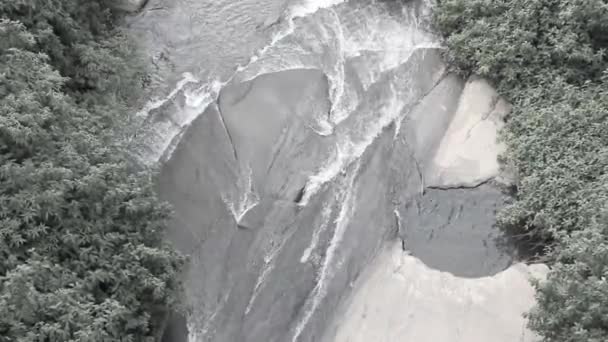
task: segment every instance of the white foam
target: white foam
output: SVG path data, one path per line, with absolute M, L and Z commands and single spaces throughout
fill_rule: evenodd
M 251 167 L 247 165 L 248 166 L 243 167 L 245 173 L 239 177 L 236 188 L 237 196 L 233 199 L 226 195 L 222 195 L 223 200 L 231 212 L 237 224 L 240 223 L 245 214 L 253 208 L 258 205 L 260 199 L 254 189 L 252 171 Z
M 232 287 L 225 292 L 220 301 L 215 307 L 211 314 L 205 315 L 206 314 L 201 314 L 203 317 L 197 321 L 201 323 L 196 323 L 189 318 L 187 322 L 188 337 L 188 341 L 202 341 L 204 336 L 208 334 L 211 326 L 218 314 L 225 306 L 231 293 Z M 198 313 L 198 308 L 194 308 Z
M 304 0 L 299 3 L 291 7 L 289 12 L 291 18 L 305 17 L 314 13 L 321 9 L 332 7 L 339 4 L 344 2 L 344 0 Z
M 288 8 L 281 21 L 283 24 L 272 36 L 269 44 L 257 51 L 249 60 L 246 64 L 237 66 L 235 74 L 241 73 L 246 70 L 257 62 L 273 48 L 285 38 L 293 33 L 296 28 L 295 19 L 306 17 L 316 13 L 319 9 L 329 8 L 345 1 L 343 0 L 305 0 Z M 268 69 L 260 69 L 257 73 L 251 74 L 241 80 L 245 81 L 252 79 L 262 74 L 279 71 L 300 68 L 306 68 L 306 65 L 296 63 L 292 63 L 283 59 L 282 61 L 287 62 L 287 65 L 280 64 L 272 66 Z
M 364 128 L 364 132 L 348 131 L 338 139 L 334 154 L 317 173 L 309 177 L 304 198 L 300 203 L 305 206 L 311 197 L 315 195 L 322 186 L 336 177 L 346 167 L 361 156 L 366 149 L 389 124 L 395 123 L 397 129 L 395 133 L 395 138 L 401 127 L 402 109 L 408 96 L 401 94 L 403 90 L 395 91 L 393 83 L 391 85 L 393 95 L 382 108 L 378 117 L 374 118 Z M 378 80 L 383 73 L 395 68 L 407 61 L 417 49 L 425 49 L 438 47 L 438 43 L 431 41 L 425 41 L 426 38 L 416 45 L 410 45 L 393 53 L 383 54 L 384 58 L 378 63 L 371 61 L 364 70 L 370 70 L 367 80 L 363 77 L 365 89 Z M 353 102 L 347 105 L 351 110 L 345 115 L 339 116 L 336 121 L 343 122 L 359 103 Z M 357 49 L 361 51 L 378 43 L 374 42 L 369 45 L 363 42 Z M 351 46 L 349 51 L 352 55 L 354 48 Z M 384 46 L 385 50 L 391 51 L 388 47 Z M 399 86 L 404 87 L 403 83 Z M 353 100 L 359 99 L 349 98 Z M 377 47 L 378 50 L 383 50 Z
M 371 107 L 370 112 L 364 113 L 355 111 L 364 95 L 360 97 L 355 86 L 347 81 L 345 75 L 345 62 L 358 56 L 357 75 L 365 91 L 380 79 L 384 74 L 407 61 L 416 49 L 439 47 L 433 35 L 419 31 L 418 22 L 399 21 L 381 10 L 369 10 L 377 6 L 368 6 L 360 13 L 357 9 L 347 23 L 339 9 L 331 8 L 344 0 L 310 0 L 300 2 L 289 9 L 275 29 L 269 44 L 256 52 L 246 64 L 237 66 L 235 72 L 225 83 L 229 82 L 237 77 L 239 81 L 246 81 L 267 73 L 299 68 L 318 68 L 327 74 L 329 85 L 329 97 L 332 104 L 330 115 L 319 113 L 311 127 L 320 135 L 336 134 L 333 156 L 324 162 L 317 172 L 308 179 L 301 205 L 305 205 L 324 185 L 350 170 L 347 176 L 339 178 L 344 183 L 336 186 L 336 193 L 323 209 L 321 223 L 312 234 L 310 243 L 301 255 L 300 262 L 307 263 L 318 246 L 321 234 L 329 228 L 333 204 L 340 203 L 334 230 L 317 277 L 317 281 L 304 307 L 301 319 L 295 327 L 293 341 L 298 339 L 324 299 L 335 269 L 339 264 L 339 249 L 348 227 L 353 210 L 356 195 L 355 180 L 359 167 L 359 158 L 390 123 L 400 124 L 404 107 L 412 97 L 401 89 L 397 91 L 395 87 L 406 87 L 402 79 L 390 86 L 380 108 Z M 238 223 L 246 213 L 258 204 L 259 199 L 253 187 L 251 167 L 239 176 L 236 193 L 222 198 Z M 244 313 L 249 314 L 275 265 L 276 259 L 289 237 L 283 235 L 280 240 L 266 255 L 251 296 Z M 199 107 L 210 99 L 215 100 L 223 83 L 216 82 L 214 86 L 201 86 L 198 91 L 189 90 L 184 93 L 187 106 Z M 189 341 L 203 341 L 206 335 L 191 335 Z M 310 16 L 318 12 L 319 20 L 295 19 Z M 349 127 L 344 126 L 352 124 L 350 119 L 359 120 L 363 123 Z M 351 118 L 354 114 L 363 116 Z
M 365 89 L 375 82 L 383 73 L 398 66 L 408 59 L 415 50 L 422 48 L 434 48 L 440 46 L 439 41 L 433 34 L 418 27 L 415 15 L 409 15 L 405 18 L 395 19 L 385 13 L 378 7 L 369 8 L 370 13 L 361 16 L 360 22 L 356 25 L 349 25 L 350 33 L 345 35 L 344 50 L 345 58 L 361 57 L 363 53 L 368 55 L 372 54 L 368 60 L 363 60 L 364 65 L 357 70 Z M 404 6 L 404 12 L 410 12 L 414 9 Z
M 334 127 L 325 116 L 320 114 L 321 115 L 317 115 L 316 120 L 316 126 L 309 125 L 309 128 L 315 132 L 317 134 L 321 136 L 328 136 L 334 133 Z
M 258 296 L 263 284 L 264 284 L 267 277 L 274 267 L 274 258 L 280 249 L 276 248 L 269 256 L 268 254 L 264 259 L 264 264 L 263 269 L 256 281 L 252 295 L 245 310 L 245 315 L 248 315 L 253 306 L 254 303 Z
M 345 81 L 344 64 L 346 60 L 365 55 L 369 57 L 359 59 L 360 66 L 357 70 L 364 89 L 368 89 L 371 85 L 378 81 L 382 75 L 404 63 L 419 49 L 437 48 L 440 46 L 435 36 L 420 29 L 417 20 L 405 20 L 401 21 L 394 19 L 380 7 L 367 7 L 364 12 L 358 13 L 358 17 L 345 19 L 350 23 L 343 23 L 334 9 L 325 12 L 321 19 L 314 21 L 317 26 L 304 31 L 295 29 L 289 43 L 273 45 L 266 60 L 259 60 L 264 66 L 254 65 L 253 72 L 246 77 L 250 79 L 263 73 L 280 71 L 291 68 L 315 67 L 323 70 L 328 77 L 329 85 L 329 97 L 332 105 L 329 117 L 324 113 L 318 113 L 314 131 L 321 135 L 334 134 L 337 126 L 350 116 L 359 104 L 360 99 L 353 86 Z M 400 129 L 401 120 L 397 117 L 403 104 L 393 100 L 387 107 L 379 118 L 375 118 L 366 131 L 343 134 L 338 140 L 332 159 L 328 160 L 322 168 L 308 180 L 305 196 L 300 205 L 306 205 L 308 201 L 325 183 L 330 181 L 346 167 L 359 157 L 385 127 L 393 122 L 397 125 L 396 137 Z M 314 13 L 320 9 L 336 5 L 342 1 L 305 1 L 293 8 L 292 18 L 298 17 L 299 13 Z M 285 52 L 299 49 L 304 53 L 314 54 L 317 49 L 318 58 L 309 58 L 305 61 L 301 58 L 291 63 L 280 62 Z M 313 47 L 306 47 L 311 40 L 317 42 Z M 359 21 L 354 25 L 353 20 Z
M 322 1 L 316 0 L 303 2 L 289 9 L 285 16 L 284 25 L 272 35 L 270 43 L 257 51 L 246 64 L 237 66 L 235 71 L 224 83 L 213 77 L 209 82 L 203 83 L 196 91 L 189 90 L 184 92 L 186 99 L 186 113 L 177 113 L 177 117 L 173 118 L 180 122 L 178 126 L 171 129 L 165 128 L 160 130 L 155 127 L 149 128 L 154 131 L 156 137 L 153 141 L 149 142 L 148 151 L 143 153 L 142 161 L 147 164 L 156 163 L 162 155 L 169 157 L 177 143 L 174 138 L 205 110 L 200 107 L 205 107 L 217 99 L 219 92 L 224 85 L 232 80 L 235 76 L 244 71 L 250 66 L 254 64 L 274 46 L 294 32 L 295 26 L 294 19 L 312 14 L 320 9 L 332 6 L 343 1 L 329 0 Z M 166 97 L 159 99 L 153 99 L 147 102 L 141 110 L 136 113 L 135 118 L 144 118 L 150 115 L 150 112 L 159 108 L 169 101 L 173 100 L 188 84 L 201 82 L 197 78 L 187 71 L 182 75 L 182 79 L 177 83 L 175 87 Z M 329 134 L 333 129 L 322 123 L 319 134 Z M 284 66 L 279 70 L 285 70 L 299 67 L 296 65 Z M 263 73 L 263 69 L 255 75 L 251 75 L 249 79 L 255 78 Z M 163 136 L 158 136 L 161 131 Z
M 399 233 L 401 230 L 401 226 L 402 218 L 398 209 L 399 208 L 394 208 L 393 212 L 395 216 L 395 218 L 397 222 L 397 226 Z
M 395 67 L 407 60 L 414 50 L 439 46 L 434 36 L 420 29 L 415 15 L 408 14 L 408 20 L 399 20 L 390 16 L 385 8 L 378 4 L 360 9 L 344 23 L 334 7 L 345 0 L 303 0 L 288 8 L 267 45 L 260 49 L 243 65 L 238 65 L 234 73 L 224 83 L 214 79 L 200 86 L 198 90 L 186 90 L 186 113 L 176 113 L 184 117 L 175 118 L 179 125 L 171 130 L 162 129 L 169 136 L 152 143 L 160 146 L 149 148 L 154 151 L 149 161 L 154 162 L 171 147 L 170 142 L 191 122 L 202 112 L 200 108 L 214 101 L 223 85 L 238 76 L 240 81 L 250 80 L 262 74 L 298 68 L 317 68 L 323 70 L 328 77 L 331 108 L 329 117 L 324 113 L 319 113 L 312 129 L 320 135 L 331 135 L 335 130 L 335 126 L 344 121 L 354 110 L 359 102 L 356 91 L 345 82 L 344 67 L 345 60 L 372 51 L 382 54 L 376 59 L 367 61 L 358 69 L 364 88 L 370 87 L 385 71 Z M 180 81 L 167 97 L 150 101 L 138 112 L 138 116 L 146 115 L 171 100 L 189 83 L 201 83 L 191 73 L 185 73 Z M 313 36 L 307 36 L 307 28 L 297 29 L 295 19 L 312 16 L 322 9 L 331 9 L 323 13 L 322 20 L 315 20 L 314 24 L 318 25 Z M 310 42 L 319 42 L 314 44 L 316 50 L 320 47 L 322 51 L 311 51 Z M 414 11 L 406 5 L 404 11 Z M 287 36 L 293 37 L 288 41 L 284 41 Z M 196 110 L 189 110 L 190 106 Z
M 319 191 L 324 184 L 332 180 L 352 163 L 360 158 L 367 148 L 386 127 L 400 117 L 404 103 L 392 88 L 394 95 L 384 105 L 375 121 L 370 122 L 363 128 L 367 131 L 361 132 L 345 131 L 344 135 L 339 138 L 335 147 L 334 154 L 318 172 L 309 177 L 305 187 L 305 194 L 300 203 L 301 206 L 306 206 L 311 198 Z
M 335 228 L 324 258 L 321 269 L 320 269 L 317 282 L 310 296 L 301 320 L 297 323 L 292 340 L 296 342 L 313 315 L 325 297 L 327 290 L 327 284 L 333 273 L 333 268 L 336 264 L 336 258 L 342 240 L 349 224 L 356 198 L 356 194 L 355 179 L 358 174 L 360 165 L 358 162 L 353 168 L 346 178 L 341 190 L 336 197 L 338 203 L 341 203 L 340 211 L 335 221 Z
M 169 95 L 164 98 L 150 101 L 136 114 L 136 118 L 140 119 L 144 134 L 149 139 L 145 139 L 148 148 L 144 151 L 140 151 L 140 159 L 147 164 L 152 164 L 157 162 L 162 156 L 169 158 L 177 146 L 180 136 L 191 123 L 216 99 L 219 92 L 224 83 L 214 80 L 205 83 L 195 89 L 186 89 L 187 85 L 201 82 L 189 73 L 184 73 L 183 77 Z M 183 105 L 176 104 L 179 109 L 168 119 L 155 122 L 146 128 L 144 119 L 152 114 L 150 112 L 159 108 L 169 101 L 175 101 L 175 99 L 180 92 L 184 95 L 184 100 Z
M 178 81 L 175 87 L 168 95 L 163 98 L 159 99 L 152 99 L 147 102 L 141 110 L 136 113 L 136 117 L 144 117 L 148 116 L 150 111 L 154 110 L 159 108 L 167 102 L 173 99 L 187 84 L 199 82 L 199 80 L 190 73 L 186 72 L 182 74 L 182 80 Z
M 270 251 L 265 254 L 263 259 L 264 265 L 263 263 L 262 271 L 259 275 L 256 281 L 252 295 L 245 310 L 245 314 L 249 314 L 250 311 L 253 307 L 254 303 L 266 282 L 267 277 L 274 268 L 276 264 L 276 258 L 278 257 L 279 253 L 285 246 L 287 242 L 296 231 L 297 230 L 292 228 L 285 234 L 276 246 L 273 239 L 271 239 L 270 247 Z
M 317 246 L 319 241 L 320 235 L 323 232 L 328 228 L 333 206 L 336 201 L 331 201 L 326 203 L 323 209 L 321 216 L 321 225 L 316 229 L 313 232 L 309 246 L 305 249 L 300 259 L 300 263 L 305 263 L 309 260 L 312 253 Z

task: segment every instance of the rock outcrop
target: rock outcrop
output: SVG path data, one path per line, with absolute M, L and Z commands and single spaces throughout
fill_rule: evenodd
M 217 101 L 192 123 L 163 169 L 160 178 L 160 194 L 174 205 L 177 214 L 169 235 L 171 241 L 191 258 L 185 283 L 190 313 L 188 324 L 191 341 L 320 341 L 339 303 L 359 300 L 347 299 L 353 284 L 385 243 L 402 233 L 408 244 L 415 244 L 411 251 L 432 267 L 442 268 L 471 277 L 495 274 L 511 263 L 511 251 L 503 252 L 493 239 L 498 233 L 491 229 L 494 209 L 503 198 L 499 191 L 490 190 L 472 197 L 467 193 L 441 195 L 442 188 L 474 186 L 495 176 L 497 171 L 495 136 L 501 111 L 495 108 L 500 102 L 482 81 L 474 80 L 465 84 L 454 75 L 448 75 L 437 49 L 419 49 L 406 61 L 363 91 L 372 101 L 364 102 L 327 136 L 314 129 L 330 114 L 326 76 L 318 70 L 293 70 L 263 75 L 246 82 L 234 82 L 223 88 Z M 391 93 L 397 83 L 404 89 L 396 107 Z M 444 285 L 458 291 L 464 288 L 455 280 Z M 412 272 L 422 271 L 423 267 L 412 261 Z M 437 237 L 429 240 L 428 233 Z
M 400 234 L 408 249 L 430 267 L 450 272 L 458 276 L 477 277 L 491 275 L 503 270 L 513 261 L 515 251 L 508 240 L 494 225 L 496 212 L 505 205 L 507 198 L 499 189 L 486 183 L 500 176 L 500 171 L 497 158 L 504 148 L 497 140 L 497 134 L 509 109 L 508 105 L 485 80 L 473 78 L 462 85 L 462 81 L 453 80 L 460 88 L 451 85 L 451 89 L 462 89 L 455 97 L 448 91 L 443 91 L 438 97 L 452 98 L 449 107 L 439 102 L 437 98 L 431 98 L 428 106 L 410 116 L 413 123 L 411 131 L 405 138 L 411 144 L 422 148 L 414 152 L 423 185 L 419 195 L 403 199 L 404 204 L 398 208 L 400 223 Z M 421 142 L 421 137 L 440 130 L 443 135 L 431 143 Z M 453 109 L 453 115 L 445 115 L 444 107 Z M 435 125 L 431 128 L 428 123 Z
M 466 83 L 453 119 L 442 140 L 433 160 L 433 164 L 428 173 L 427 186 L 444 188 L 461 187 L 470 187 L 494 178 L 498 175 L 499 171 L 497 156 L 504 148 L 497 140 L 497 133 L 502 126 L 504 117 L 509 112 L 509 106 L 484 79 L 473 78 Z
M 418 196 L 414 196 L 396 211 L 402 243 L 390 242 L 353 286 L 355 290 L 343 303 L 323 341 L 358 341 L 479 342 L 489 341 L 504 342 L 518 341 L 529 342 L 536 341 L 537 337 L 527 329 L 524 315 L 534 303 L 534 291 L 529 280 L 544 278 L 548 270 L 544 265 L 511 264 L 517 259 L 512 243 L 494 225 L 496 211 L 504 205 L 507 197 L 493 185 L 498 181 L 504 183 L 508 178 L 500 174 L 497 157 L 503 148 L 495 139 L 509 107 L 484 80 L 472 79 L 467 82 L 460 96 L 456 111 L 448 125 L 442 122 L 445 132 L 434 152 L 430 150 L 417 152 L 421 178 L 426 179 L 426 187 Z M 422 133 L 427 132 L 422 124 Z M 412 139 L 420 139 L 415 134 Z
M 529 266 L 517 264 L 494 276 L 474 279 L 459 278 L 451 274 L 431 269 L 418 259 L 403 252 L 398 243 L 392 243 L 378 256 L 358 282 L 348 305 L 338 313 L 336 325 L 330 329 L 324 341 L 332 342 L 403 341 L 430 342 L 485 342 L 490 341 L 503 342 L 537 342 L 537 337 L 526 328 L 526 322 L 522 314 L 530 308 L 534 292 L 530 284 L 530 278 L 542 278 L 548 269 L 542 265 Z

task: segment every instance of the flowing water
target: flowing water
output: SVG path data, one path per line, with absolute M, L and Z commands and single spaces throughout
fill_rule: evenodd
M 366 100 L 363 93 L 381 77 L 406 61 L 416 49 L 439 48 L 437 40 L 428 30 L 429 4 L 416 2 L 405 7 L 400 1 L 361 0 L 345 2 L 340 0 L 256 1 L 213 1 L 183 0 L 167 5 L 151 1 L 147 10 L 132 25 L 149 45 L 156 69 L 152 98 L 137 115 L 143 119 L 158 116 L 158 112 L 171 112 L 171 121 L 156 125 L 146 138 L 140 158 L 149 163 L 170 154 L 174 140 L 212 101 L 216 100 L 222 87 L 231 81 L 244 82 L 260 75 L 295 69 L 319 69 L 327 76 L 329 83 L 329 98 L 332 104 L 330 114 L 319 113 L 312 126 L 319 135 L 328 135 Z M 348 130 L 337 146 L 339 156 L 312 180 L 310 186 L 314 192 L 320 184 L 333 177 L 340 168 L 354 160 L 386 124 L 395 120 L 399 108 L 390 108 L 384 117 L 377 118 L 375 126 L 365 131 Z M 408 91 L 397 85 L 391 92 L 389 101 L 399 99 L 401 91 Z M 345 74 L 346 63 L 352 63 L 356 79 Z M 367 118 L 361 117 L 359 121 L 367 124 Z M 170 103 L 179 108 L 166 108 Z M 400 79 L 396 78 L 390 83 L 398 83 Z
M 439 52 L 441 46 L 429 28 L 430 3 L 424 1 L 354 0 L 180 0 L 172 1 L 150 0 L 142 13 L 131 19 L 132 32 L 140 38 L 152 61 L 150 99 L 137 114 L 141 127 L 132 141 L 136 156 L 146 164 L 163 163 L 159 187 L 161 196 L 173 204 L 177 213 L 168 238 L 191 259 L 185 276 L 188 341 L 320 341 L 339 304 L 344 301 L 361 272 L 387 240 L 403 230 L 412 215 L 406 208 L 424 192 L 424 170 L 449 123 L 462 89 L 462 82 L 447 74 Z M 503 270 L 510 260 L 501 259 L 479 272 L 490 274 Z M 441 258 L 433 258 L 434 266 L 441 268 Z M 437 200 L 450 201 L 438 194 Z

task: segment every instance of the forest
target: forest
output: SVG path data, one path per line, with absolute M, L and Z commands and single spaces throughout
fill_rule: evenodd
M 123 14 L 113 9 L 111 1 L 67 0 L 0 1 L 0 341 L 155 341 L 167 311 L 178 303 L 180 285 L 178 273 L 185 259 L 163 241 L 163 234 L 171 213 L 169 207 L 158 199 L 154 191 L 154 172 L 134 163 L 129 157 L 125 145 L 125 125 L 145 81 L 145 68 L 134 44 L 120 29 Z
M 448 49 L 446 56 L 455 70 L 465 75 L 476 74 L 491 80 L 501 93 L 514 105 L 500 139 L 508 146 L 501 161 L 516 170 L 517 180 L 514 203 L 498 214 L 498 223 L 502 227 L 544 245 L 543 257 L 550 263 L 551 269 L 546 282 L 536 282 L 537 305 L 529 314 L 529 326 L 547 342 L 596 342 L 608 340 L 608 94 L 606 84 L 608 80 L 608 2 L 601 0 L 441 0 L 434 11 L 434 25 L 443 36 Z

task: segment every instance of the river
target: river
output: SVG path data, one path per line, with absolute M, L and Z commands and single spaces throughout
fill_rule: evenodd
M 456 340 L 454 331 L 462 331 L 464 323 L 452 323 L 451 317 L 480 317 L 480 311 L 510 315 L 503 320 L 488 319 L 482 331 L 498 331 L 496 341 L 512 341 L 524 331 L 522 314 L 533 302 L 527 278 L 531 273 L 524 264 L 511 269 L 518 256 L 493 225 L 495 211 L 508 201 L 497 188 L 499 181 L 496 134 L 507 106 L 483 80 L 464 81 L 449 73 L 441 58 L 442 46 L 430 28 L 431 3 L 423 1 L 338 0 L 294 1 L 244 0 L 240 1 L 150 0 L 141 13 L 130 19 L 131 30 L 148 52 L 152 70 L 148 101 L 137 114 L 142 124 L 134 149 L 141 162 L 160 165 L 159 194 L 174 205 L 176 213 L 167 238 L 191 258 L 185 275 L 187 317 L 172 319 L 166 341 L 304 341 L 361 340 L 396 341 L 400 337 L 417 341 L 483 341 L 488 335 L 472 333 Z M 431 290 L 437 287 L 477 299 L 454 303 Z M 440 312 L 445 326 L 438 332 L 420 322 L 434 318 L 428 310 Z M 508 301 L 483 301 L 485 297 L 507 298 L 520 292 L 526 299 L 509 307 Z M 379 305 L 367 328 L 365 306 Z M 395 259 L 404 271 L 383 273 Z M 413 297 L 434 297 L 435 301 L 414 301 Z M 403 240 L 403 249 L 394 247 L 394 240 Z M 416 311 L 424 318 L 407 320 Z M 383 321 L 404 317 L 384 327 Z M 511 289 L 498 284 L 518 283 Z M 433 276 L 444 271 L 451 277 Z M 402 255 L 388 259 L 387 253 Z M 387 302 L 386 293 L 396 296 Z

